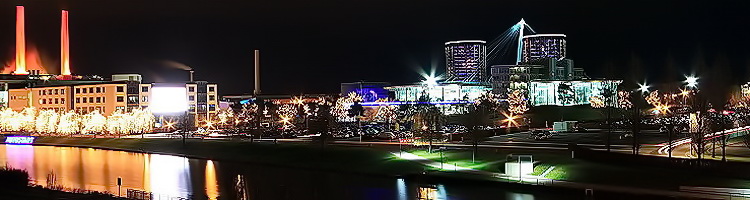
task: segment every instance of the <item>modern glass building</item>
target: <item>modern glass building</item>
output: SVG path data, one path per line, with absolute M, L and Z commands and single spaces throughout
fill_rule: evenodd
M 605 100 L 604 95 L 606 90 L 611 91 L 613 95 L 609 103 L 617 102 L 617 95 L 616 94 L 618 85 L 623 81 L 620 80 L 581 80 L 577 81 L 531 81 L 529 87 L 529 104 L 532 106 L 553 105 L 562 106 L 569 106 L 586 104 L 590 104 L 591 97 L 598 97 Z
M 445 43 L 446 65 L 447 82 L 470 83 L 482 83 L 487 81 L 487 65 L 486 61 L 487 55 L 486 46 L 486 42 L 481 40 L 463 40 L 459 41 L 451 41 Z
M 523 62 L 529 62 L 540 59 L 549 58 L 553 58 L 557 60 L 563 60 L 566 56 L 566 35 L 562 34 L 538 34 L 534 35 L 528 35 L 523 37 L 523 52 L 522 50 L 523 58 Z

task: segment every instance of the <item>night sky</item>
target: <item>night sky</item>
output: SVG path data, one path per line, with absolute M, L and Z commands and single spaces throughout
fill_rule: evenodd
M 418 81 L 420 77 L 414 69 L 436 67 L 439 73 L 444 71 L 443 43 L 450 40 L 475 39 L 491 41 L 522 18 L 539 33 L 559 33 L 567 35 L 569 56 L 592 77 L 614 76 L 632 82 L 645 79 L 653 83 L 681 80 L 682 74 L 695 73 L 710 80 L 721 80 L 725 85 L 750 81 L 750 15 L 746 1 L 617 1 L 548 1 L 392 0 L 291 1 L 223 0 L 190 1 L 186 0 L 30 0 L 24 1 L 2 0 L 0 8 L 0 63 L 12 62 L 14 54 L 15 4 L 26 5 L 27 42 L 37 45 L 48 68 L 57 69 L 59 65 L 59 43 L 60 9 L 70 10 L 71 69 L 76 74 L 141 73 L 147 81 L 171 81 L 187 79 L 187 73 L 176 70 L 164 70 L 161 61 L 168 60 L 183 63 L 196 69 L 196 79 L 220 83 L 220 94 L 250 93 L 253 86 L 253 49 L 261 49 L 262 86 L 265 93 L 337 93 L 340 83 L 363 80 L 408 83 Z M 514 54 L 507 58 L 491 64 L 511 64 Z

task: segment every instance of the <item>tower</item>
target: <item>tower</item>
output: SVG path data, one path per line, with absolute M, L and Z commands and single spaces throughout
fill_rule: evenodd
M 25 33 L 25 27 L 24 10 L 24 6 L 17 6 L 16 34 L 16 50 L 15 67 L 15 71 L 12 73 L 24 75 L 29 73 L 26 70 L 26 56 Z
M 537 34 L 535 35 L 531 35 L 523 36 L 523 62 L 530 62 L 536 60 L 548 58 L 554 59 L 558 61 L 564 59 L 566 56 L 566 35 L 562 34 Z
M 486 60 L 487 56 L 486 47 L 486 42 L 482 40 L 462 40 L 460 41 L 451 41 L 445 43 L 446 64 L 447 81 L 451 82 L 470 83 L 482 83 L 487 81 L 487 67 Z
M 71 75 L 69 63 L 69 46 L 68 23 L 68 11 L 64 10 L 62 10 L 61 17 L 61 69 L 60 74 L 63 75 Z

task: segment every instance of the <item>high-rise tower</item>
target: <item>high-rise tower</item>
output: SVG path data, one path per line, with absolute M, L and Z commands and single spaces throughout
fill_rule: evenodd
M 523 36 L 523 62 L 530 62 L 536 60 L 548 58 L 552 58 L 556 60 L 563 60 L 566 56 L 566 35 L 562 34 L 537 34 L 535 35 L 529 35 Z
M 459 41 L 451 41 L 445 43 L 446 65 L 447 82 L 474 83 L 481 83 L 487 81 L 487 67 L 486 60 L 487 56 L 486 47 L 486 42 L 481 40 L 463 40 Z

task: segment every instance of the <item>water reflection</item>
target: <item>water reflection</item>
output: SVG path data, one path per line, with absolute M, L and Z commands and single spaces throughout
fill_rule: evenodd
M 151 173 L 149 177 L 151 185 L 156 187 L 150 187 L 150 191 L 154 193 L 160 197 L 164 196 L 171 197 L 188 197 L 192 193 L 191 189 L 190 168 L 187 158 L 174 156 L 153 154 L 155 155 L 150 155 L 150 159 L 149 172 Z
M 448 188 L 452 199 L 482 199 L 488 197 L 504 199 L 560 199 L 558 195 L 551 198 L 539 198 L 538 192 L 531 194 L 515 193 L 495 187 L 464 186 L 460 184 L 440 183 L 425 183 L 419 178 L 399 178 L 395 179 L 390 177 L 364 176 L 332 171 L 305 170 L 298 168 L 288 168 L 194 159 L 175 156 L 134 153 L 83 148 L 17 145 L 0 145 L 0 165 L 6 165 L 27 170 L 35 184 L 43 186 L 54 185 L 66 188 L 104 191 L 118 195 L 117 177 L 122 177 L 123 183 L 121 195 L 153 193 L 153 199 L 238 199 L 242 200 L 255 199 L 388 199 L 408 200 L 419 199 L 449 199 Z
M 164 197 L 168 198 L 179 197 L 188 198 L 192 193 L 190 174 L 190 167 L 186 158 L 164 155 L 154 155 L 116 151 L 99 150 L 87 148 L 57 147 L 21 145 L 0 145 L 0 163 L 16 168 L 28 170 L 34 184 L 48 187 L 48 184 L 53 183 L 65 188 L 104 191 L 114 194 L 120 193 L 124 196 L 127 189 L 153 192 L 155 197 Z M 118 191 L 117 182 L 117 177 L 122 177 L 123 181 L 122 192 Z M 56 179 L 48 183 L 47 179 L 51 174 Z
M 210 160 L 208 160 L 206 166 L 205 175 L 206 189 L 205 189 L 207 196 L 209 200 L 215 200 L 218 198 L 219 194 L 218 184 L 216 176 L 216 171 L 214 166 L 214 162 Z

